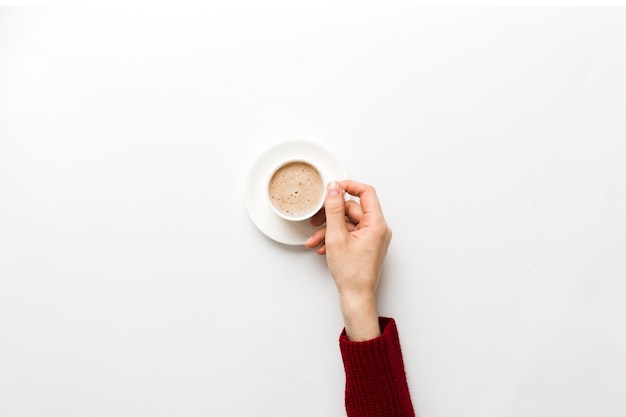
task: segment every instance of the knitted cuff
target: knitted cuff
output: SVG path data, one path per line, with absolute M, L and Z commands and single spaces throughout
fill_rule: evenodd
M 344 329 L 339 339 L 346 377 L 346 386 L 345 401 L 346 409 L 348 417 L 387 416 L 415 416 L 409 393 L 399 339 L 396 325 L 394 319 L 380 317 L 379 321 L 381 329 L 381 336 L 368 341 L 358 342 L 349 341 Z

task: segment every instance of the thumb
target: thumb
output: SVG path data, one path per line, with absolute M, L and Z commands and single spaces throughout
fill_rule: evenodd
M 337 181 L 331 181 L 327 186 L 325 203 L 326 225 L 326 238 L 337 238 L 347 233 L 345 217 L 346 216 L 345 209 L 344 193 Z

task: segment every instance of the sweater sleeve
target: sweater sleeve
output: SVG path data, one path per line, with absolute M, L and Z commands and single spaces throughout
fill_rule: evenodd
M 345 404 L 348 417 L 402 417 L 415 416 L 408 387 L 397 329 L 395 322 L 392 318 L 379 318 L 381 330 L 381 336 L 372 340 L 361 342 L 353 342 L 349 340 L 344 329 L 339 340 L 346 377 Z

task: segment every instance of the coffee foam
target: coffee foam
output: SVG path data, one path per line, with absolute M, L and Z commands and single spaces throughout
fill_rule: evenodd
M 309 214 L 315 214 L 311 212 L 316 209 L 323 198 L 324 186 L 323 180 L 320 174 L 314 167 L 307 163 L 296 161 L 287 163 L 278 169 L 271 178 L 269 185 L 269 195 L 272 205 L 281 213 L 285 216 L 295 218 Z

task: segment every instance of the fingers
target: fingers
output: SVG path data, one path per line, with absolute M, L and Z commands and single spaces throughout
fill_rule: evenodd
M 343 240 L 347 235 L 348 231 L 346 225 L 346 210 L 344 197 L 344 193 L 339 183 L 335 181 L 331 181 L 328 185 L 326 195 L 325 206 L 326 228 L 326 240 Z
M 391 231 L 386 224 L 375 189 L 369 185 L 350 180 L 346 180 L 338 182 L 333 181 L 328 184 L 326 192 L 325 207 L 313 216 L 310 222 L 313 226 L 320 226 L 326 223 L 326 227 L 320 228 L 305 242 L 305 246 L 312 249 L 317 247 L 317 254 L 325 255 L 327 242 L 331 242 L 333 246 L 339 242 L 345 242 L 351 233 L 359 233 L 362 228 L 369 230 L 379 230 L 384 241 L 384 246 L 388 246 L 391 235 Z M 344 192 L 357 197 L 358 201 L 344 199 Z
M 382 210 L 374 187 L 350 180 L 339 181 L 341 188 L 350 194 L 359 197 L 363 212 L 378 217 L 383 217 Z
M 346 216 L 352 223 L 357 224 L 360 222 L 363 216 L 363 211 L 359 203 L 355 201 L 350 200 L 345 202 L 345 208 Z M 325 211 L 326 210 L 322 209 L 311 218 L 310 222 L 314 227 L 318 227 L 322 225 L 326 222 L 326 216 Z
M 348 201 L 345 203 L 346 211 L 346 216 L 352 224 L 359 224 L 364 214 L 361 206 L 358 202 L 354 201 Z
M 322 237 L 322 242 L 316 252 L 320 255 L 324 255 L 326 252 L 326 246 L 324 241 Z M 359 225 L 356 225 L 347 221 L 346 224 L 348 231 L 351 232 L 357 229 Z M 310 246 L 308 245 L 306 246 L 312 248 L 316 246 L 316 245 L 311 244 Z M 325 231 L 325 227 L 324 229 L 320 229 Z
M 326 228 L 323 228 L 318 230 L 306 241 L 304 245 L 308 248 L 314 248 L 323 243 L 325 238 Z
M 317 253 L 321 255 L 325 253 L 325 245 L 326 227 L 318 229 L 305 243 L 304 246 L 310 249 L 312 249 L 319 246 Z M 351 232 L 357 229 L 358 225 L 346 220 L 346 229 Z

